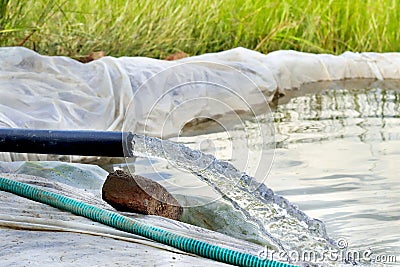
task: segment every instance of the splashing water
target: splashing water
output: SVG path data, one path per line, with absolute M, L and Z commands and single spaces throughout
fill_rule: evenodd
M 175 165 L 190 171 L 208 184 L 237 209 L 241 211 L 248 220 L 258 226 L 261 234 L 266 241 L 280 251 L 285 251 L 289 256 L 291 251 L 313 251 L 321 254 L 325 251 L 334 247 L 334 242 L 328 236 L 324 225 L 321 221 L 311 218 L 283 197 L 276 194 L 264 184 L 259 183 L 253 178 L 237 169 L 230 163 L 217 160 L 214 156 L 205 154 L 200 151 L 191 149 L 181 144 L 169 141 L 137 134 L 133 134 L 132 139 L 133 155 L 140 156 L 163 158 Z

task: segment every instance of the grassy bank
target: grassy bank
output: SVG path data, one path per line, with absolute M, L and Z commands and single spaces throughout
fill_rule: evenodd
M 22 45 L 44 54 L 72 56 L 86 54 L 92 51 L 103 50 L 109 55 L 118 56 L 136 56 L 163 57 L 178 51 L 183 51 L 191 55 L 219 51 L 241 46 L 266 53 L 270 51 L 282 49 L 292 49 L 309 52 L 324 52 L 338 54 L 347 50 L 354 51 L 400 51 L 400 3 L 396 0 L 340 0 L 335 1 L 289 0 L 278 1 L 266 0 L 254 0 L 250 1 L 232 0 L 223 1 L 213 0 L 159 0 L 107 0 L 99 1 L 65 0 L 61 1 L 29 0 L 0 0 L 0 46 Z

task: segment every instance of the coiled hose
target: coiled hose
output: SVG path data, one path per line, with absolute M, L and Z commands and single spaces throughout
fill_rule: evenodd
M 0 177 L 0 190 L 5 191 L 64 210 L 71 212 L 77 215 L 83 216 L 92 220 L 118 229 L 127 232 L 142 236 L 150 239 L 179 249 L 183 251 L 199 255 L 203 257 L 222 262 L 239 266 L 292 267 L 293 265 L 288 264 L 266 259 L 265 260 L 252 255 L 224 248 L 186 237 L 149 225 L 142 223 L 114 212 L 109 211 L 54 193 L 43 190 L 23 183 Z

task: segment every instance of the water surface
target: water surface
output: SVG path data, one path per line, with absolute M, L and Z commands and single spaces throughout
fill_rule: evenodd
M 370 248 L 374 253 L 396 255 L 400 260 L 400 208 L 399 204 L 400 200 L 400 91 L 375 88 L 367 90 L 354 90 L 348 89 L 328 90 L 291 99 L 289 103 L 276 107 L 277 150 L 273 168 L 267 182 L 269 186 L 295 203 L 309 215 L 323 220 L 331 237 L 344 237 L 352 248 L 361 250 Z

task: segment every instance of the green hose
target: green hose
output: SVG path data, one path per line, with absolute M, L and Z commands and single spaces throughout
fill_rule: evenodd
M 224 248 L 186 237 L 149 225 L 145 224 L 121 215 L 117 213 L 105 210 L 73 199 L 54 193 L 50 192 L 22 183 L 0 177 L 0 190 L 6 191 L 36 201 L 76 214 L 118 229 L 127 232 L 142 236 L 150 239 L 179 249 L 183 251 L 191 253 L 214 260 L 239 266 L 292 267 L 293 265 L 260 258 L 252 255 Z

